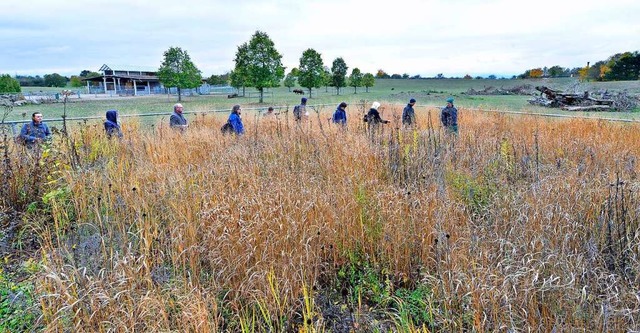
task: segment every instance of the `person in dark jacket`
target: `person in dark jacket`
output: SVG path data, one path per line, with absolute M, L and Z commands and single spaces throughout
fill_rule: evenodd
M 51 132 L 47 125 L 43 121 L 43 117 L 42 113 L 38 112 L 34 112 L 32 115 L 32 121 L 28 123 L 24 124 L 19 135 L 19 140 L 30 146 L 37 143 L 40 143 L 51 140 Z
M 302 117 L 308 117 L 309 113 L 306 110 L 306 108 L 307 98 L 303 97 L 300 104 L 295 106 L 293 110 L 293 112 L 294 120 L 298 121 L 302 120 Z
M 406 107 L 403 110 L 402 117 L 402 121 L 403 125 L 405 125 L 409 126 L 415 123 L 415 112 L 413 108 L 416 102 L 417 101 L 413 98 L 412 97 Z
M 118 114 L 117 110 L 108 110 L 106 113 L 106 120 L 104 124 L 105 131 L 108 138 L 115 136 L 121 139 L 123 135 L 120 126 L 118 122 Z
M 382 123 L 386 124 L 390 122 L 387 120 L 383 120 L 380 116 L 378 109 L 380 107 L 380 103 L 378 102 L 373 102 L 371 107 L 366 116 L 364 119 L 368 123 L 370 127 L 375 126 L 381 123 Z
M 336 110 L 334 112 L 332 118 L 333 123 L 339 124 L 345 126 L 346 126 L 347 122 L 347 118 L 346 111 L 347 103 L 345 102 L 341 102 L 338 106 Z
M 178 128 L 184 130 L 188 127 L 188 123 L 186 119 L 183 115 L 183 110 L 184 108 L 182 104 L 178 103 L 174 105 L 174 111 L 170 117 L 170 127 L 174 128 Z
M 442 109 L 440 117 L 441 122 L 444 127 L 451 133 L 458 134 L 458 110 L 454 107 L 453 103 L 454 99 L 450 97 L 447 100 L 447 104 L 445 108 Z
M 241 109 L 240 105 L 234 105 L 232 109 L 231 113 L 228 119 L 228 123 L 231 124 L 234 133 L 238 135 L 242 135 L 244 132 L 244 128 L 241 117 Z

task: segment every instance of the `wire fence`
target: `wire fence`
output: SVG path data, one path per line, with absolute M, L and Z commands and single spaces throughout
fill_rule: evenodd
M 588 117 L 576 115 L 557 114 L 549 113 L 539 113 L 512 111 L 471 108 L 459 108 L 463 111 L 487 112 L 492 113 L 509 114 L 525 116 L 533 116 L 554 118 L 585 119 L 599 120 L 617 122 L 638 123 L 640 120 L 599 117 Z M 23 124 L 32 121 L 29 119 L 24 120 L 8 121 L 1 121 L 0 128 L 3 133 L 9 127 L 13 136 L 19 133 L 18 127 Z M 73 117 L 44 119 L 43 122 L 50 123 L 58 123 L 66 121 L 77 121 L 104 120 L 103 116 L 90 116 L 86 117 Z M 127 114 L 119 115 L 120 118 L 138 117 L 142 118 L 147 117 L 159 117 L 170 116 L 172 112 L 154 112 L 139 114 Z M 212 109 L 214 110 L 196 111 L 186 111 L 182 113 L 186 115 L 192 114 L 195 115 L 217 113 L 229 113 L 230 109 Z M 274 108 L 274 112 L 279 113 L 293 109 L 293 105 L 275 105 L 277 106 L 270 106 Z M 336 107 L 335 103 L 329 104 L 318 104 L 306 105 L 311 110 L 317 110 L 326 107 Z M 268 106 L 263 107 L 253 107 L 243 108 L 244 111 L 254 111 L 257 115 L 267 111 Z M 364 111 L 367 111 L 367 105 L 365 100 L 354 104 Z M 417 106 L 416 109 L 429 109 L 440 108 L 437 106 L 432 106 L 424 105 L 422 106 Z M 390 104 L 390 106 L 402 107 L 406 104 Z

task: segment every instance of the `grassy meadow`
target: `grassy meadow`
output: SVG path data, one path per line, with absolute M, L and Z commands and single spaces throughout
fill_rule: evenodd
M 461 87 L 419 90 L 390 81 L 378 84 L 376 92 L 337 96 L 321 95 L 317 99 L 331 104 L 350 96 L 348 129 L 339 128 L 326 122 L 333 108 L 316 109 L 309 120 L 298 125 L 285 113 L 273 118 L 243 114 L 247 134 L 240 137 L 220 135 L 223 117 L 190 115 L 191 126 L 185 133 L 170 130 L 157 118 L 152 129 L 141 118 L 127 118 L 122 141 L 107 139 L 99 123 L 56 136 L 51 145 L 28 151 L 5 138 L 3 145 L 1 217 L 3 268 L 0 272 L 0 332 L 29 331 L 67 332 L 450 332 L 543 331 L 622 332 L 640 330 L 640 219 L 638 168 L 640 124 L 578 119 L 554 119 L 477 111 L 473 100 L 454 93 Z M 168 110 L 175 100 L 148 99 L 69 103 L 74 112 L 100 114 L 114 104 L 125 114 Z M 460 109 L 460 135 L 455 137 L 439 128 L 437 104 L 447 95 L 456 95 Z M 372 99 L 385 100 L 380 111 L 392 124 L 369 130 L 359 120 Z M 255 105 L 244 99 L 203 102 L 204 97 L 186 97 L 188 111 L 230 108 L 230 104 Z M 418 98 L 418 123 L 414 129 L 400 129 L 402 105 L 409 95 Z M 293 104 L 299 97 L 283 93 L 274 104 Z M 46 105 L 50 117 L 59 105 Z
M 588 82 L 580 83 L 574 78 L 561 78 L 557 79 L 522 80 L 454 79 L 403 80 L 380 79 L 367 91 L 360 86 L 354 94 L 354 87 L 344 87 L 338 96 L 333 88 L 320 88 L 313 91 L 308 104 L 326 104 L 324 111 L 333 111 L 336 105 L 343 101 L 351 105 L 363 103 L 369 105 L 374 101 L 403 105 L 411 98 L 418 99 L 417 106 L 430 107 L 443 107 L 447 97 L 454 96 L 456 106 L 469 109 L 508 111 L 531 113 L 548 113 L 586 117 L 618 118 L 640 120 L 640 114 L 637 108 L 631 112 L 573 112 L 530 105 L 527 101 L 532 96 L 512 95 L 466 95 L 469 89 L 481 90 L 488 87 L 503 88 L 530 86 L 533 92 L 535 86 L 543 85 L 562 91 L 627 91 L 631 94 L 640 95 L 640 81 L 608 82 Z M 6 120 L 28 120 L 34 111 L 42 112 L 46 119 L 59 119 L 66 112 L 69 117 L 104 117 L 105 110 L 116 109 L 122 115 L 132 115 L 154 113 L 164 113 L 168 116 L 177 100 L 176 96 L 159 95 L 134 97 L 120 97 L 112 98 L 99 95 L 86 95 L 81 93 L 79 98 L 70 98 L 66 104 L 62 103 L 45 104 L 16 107 Z M 258 103 L 257 93 L 248 87 L 245 96 L 229 100 L 226 95 L 205 95 L 183 96 L 185 112 L 201 113 L 219 111 L 225 113 L 235 104 L 241 104 L 245 110 L 245 117 L 272 105 L 281 110 L 290 109 L 300 102 L 300 96 L 291 92 L 285 87 L 268 89 L 263 103 Z M 27 95 L 31 90 L 38 92 L 41 88 L 25 88 L 23 92 Z M 147 125 L 159 119 L 155 116 L 154 120 L 144 120 Z M 358 112 L 353 108 L 347 107 L 347 112 Z

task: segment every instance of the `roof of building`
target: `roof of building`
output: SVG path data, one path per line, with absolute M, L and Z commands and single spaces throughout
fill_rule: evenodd
M 112 64 L 110 65 L 104 64 L 100 67 L 99 71 L 104 71 L 108 70 L 117 71 L 123 71 L 146 72 L 156 72 L 158 71 L 158 67 L 146 66 L 130 65 L 126 65 Z

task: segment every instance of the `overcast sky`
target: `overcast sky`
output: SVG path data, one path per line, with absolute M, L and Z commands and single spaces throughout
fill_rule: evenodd
M 165 52 L 171 46 L 182 47 L 206 77 L 227 72 L 235 67 L 233 61 L 238 45 L 249 41 L 256 30 L 266 32 L 273 41 L 288 71 L 298 65 L 303 51 L 311 47 L 321 54 L 325 65 L 330 67 L 334 59 L 342 56 L 351 71 L 355 67 L 374 74 L 379 68 L 390 74 L 398 73 L 431 77 L 441 73 L 446 77 L 470 75 L 494 75 L 510 77 L 532 68 L 557 65 L 572 68 L 603 60 L 617 53 L 640 50 L 640 0 L 543 0 L 529 1 L 507 0 L 275 0 L 180 1 L 96 0 L 84 1 L 25 0 L 4 2 L 0 14 L 0 72 L 12 75 L 41 75 L 55 73 L 67 76 L 79 74 L 84 69 L 96 71 L 104 64 L 158 68 Z

